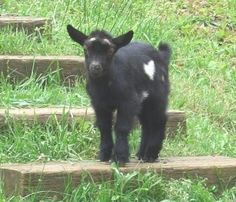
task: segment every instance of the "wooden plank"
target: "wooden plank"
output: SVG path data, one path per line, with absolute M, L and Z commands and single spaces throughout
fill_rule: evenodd
M 70 120 L 74 119 L 75 120 L 81 118 L 87 120 L 94 120 L 95 116 L 94 111 L 92 108 L 82 108 L 60 107 L 48 107 L 46 108 L 17 108 L 1 109 L 0 107 L 0 125 L 4 124 L 5 123 L 7 118 L 8 118 L 16 120 L 33 121 L 35 120 L 40 122 L 43 123 L 47 122 L 49 118 L 53 116 L 58 119 L 65 118 L 70 121 Z M 168 135 L 171 136 L 175 135 L 177 132 L 177 130 L 182 130 L 182 134 L 186 132 L 186 117 L 184 112 L 182 111 L 168 111 L 167 114 L 168 115 L 167 130 Z
M 80 75 L 85 75 L 84 61 L 83 58 L 76 56 L 22 56 L 0 55 L 0 74 L 8 78 L 13 82 L 18 81 L 24 80 L 30 77 L 33 73 L 38 77 L 47 75 L 51 72 L 57 72 L 60 77 L 65 84 L 72 83 L 73 85 L 74 80 Z
M 112 180 L 112 169 L 109 163 L 105 163 L 90 161 L 72 162 L 64 162 L 33 163 L 25 164 L 4 164 L 0 166 L 0 179 L 4 185 L 5 195 L 10 196 L 15 194 L 24 196 L 29 194 L 34 191 L 46 193 L 52 196 L 62 194 L 65 190 L 65 186 L 68 185 L 74 188 L 79 185 L 82 177 L 86 180 L 92 179 L 96 181 Z M 139 161 L 133 160 L 124 167 L 118 168 L 121 172 L 126 173 L 136 171 L 144 172 L 153 171 L 162 176 L 168 178 L 179 179 L 185 177 L 189 177 L 193 178 L 199 176 L 207 179 L 207 183 L 211 185 L 216 185 L 219 183 L 229 186 L 236 186 L 236 159 L 222 156 L 203 156 L 201 157 L 173 157 L 162 159 L 158 162 L 152 163 L 143 163 Z M 90 177 L 85 178 L 86 174 Z
M 19 30 L 23 29 L 24 30 L 29 34 L 35 33 L 36 29 L 42 34 L 45 29 L 48 28 L 50 31 L 51 29 L 51 20 L 48 18 L 39 17 L 25 16 L 17 16 L 3 15 L 5 16 L 0 16 L 0 28 L 7 27 L 11 27 L 15 30 L 19 29 Z

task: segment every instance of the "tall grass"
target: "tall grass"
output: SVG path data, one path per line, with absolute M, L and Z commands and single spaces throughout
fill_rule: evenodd
M 169 42 L 173 50 L 173 54 L 170 69 L 171 85 L 170 108 L 185 110 L 187 114 L 187 135 L 178 134 L 175 138 L 166 140 L 162 151 L 161 156 L 186 155 L 223 155 L 235 157 L 236 153 L 236 40 L 236 5 L 234 0 L 216 0 L 206 1 L 198 0 L 194 1 L 180 0 L 169 1 L 161 0 L 119 0 L 115 1 L 89 0 L 59 0 L 55 1 L 37 0 L 3 0 L 0 6 L 0 13 L 5 14 L 17 13 L 19 15 L 46 16 L 52 19 L 52 34 L 47 29 L 45 35 L 33 34 L 29 36 L 23 31 L 12 32 L 10 28 L 0 29 L 0 54 L 48 55 L 82 55 L 82 51 L 79 46 L 70 40 L 66 31 L 66 24 L 72 24 L 87 34 L 94 29 L 106 29 L 116 36 L 131 29 L 135 32 L 134 38 L 157 46 L 160 41 Z M 8 120 L 7 125 L 0 128 L 0 163 L 11 162 L 94 159 L 97 155 L 99 135 L 92 123 L 81 120 L 70 123 L 51 120 L 44 126 L 37 123 L 14 122 Z M 128 175 L 117 174 L 116 182 L 92 183 L 83 182 L 78 188 L 67 193 L 64 201 L 90 201 L 95 200 L 106 201 L 233 201 L 236 197 L 235 188 L 231 189 L 225 188 L 220 195 L 216 195 L 217 188 L 207 188 L 200 179 L 196 181 L 190 180 L 168 181 L 152 174 L 143 174 L 135 173 Z M 85 83 L 84 79 L 79 79 L 74 88 L 63 87 L 55 74 L 50 73 L 45 77 L 38 79 L 33 75 L 28 79 L 13 85 L 6 78 L 0 77 L 0 107 L 21 107 L 54 105 L 71 105 L 89 106 L 90 102 L 85 91 Z M 138 146 L 140 129 L 136 129 L 130 136 L 131 155 L 134 156 Z M 0 188 L 0 200 L 5 201 L 35 201 L 37 196 L 28 196 L 24 198 L 6 198 Z

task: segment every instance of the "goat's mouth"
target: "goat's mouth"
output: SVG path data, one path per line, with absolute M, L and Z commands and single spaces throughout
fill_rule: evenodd
M 89 73 L 90 77 L 95 78 L 97 78 L 102 77 L 103 73 L 103 71 L 90 71 Z

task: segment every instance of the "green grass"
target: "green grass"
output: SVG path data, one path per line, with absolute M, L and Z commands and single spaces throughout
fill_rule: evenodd
M 0 75 L 0 94 L 1 98 L 0 102 L 0 106 L 10 107 L 11 106 L 19 107 L 36 106 L 59 105 L 73 106 L 74 105 L 84 106 L 88 106 L 90 103 L 89 99 L 86 93 L 85 86 L 85 80 L 81 78 L 76 83 L 74 88 L 67 87 L 60 85 L 60 81 L 57 79 L 57 75 L 53 74 L 48 74 L 41 78 L 37 78 L 33 75 L 25 81 L 16 83 L 16 85 L 13 85 Z
M 46 34 L 42 36 L 38 33 L 30 36 L 21 31 L 13 32 L 8 28 L 0 30 L 0 54 L 49 55 L 82 55 L 82 49 L 69 38 L 66 32 L 66 25 L 70 23 L 87 33 L 96 28 L 104 28 L 116 36 L 131 29 L 135 32 L 134 38 L 158 46 L 159 41 L 165 41 L 171 44 L 173 51 L 173 55 L 170 68 L 171 91 L 169 108 L 184 110 L 187 114 L 188 131 L 185 136 L 178 134 L 175 138 L 166 140 L 160 156 L 215 155 L 236 156 L 236 34 L 236 0 L 205 0 L 190 1 L 184 0 L 167 1 L 163 0 L 132 0 L 103 1 L 99 0 L 60 0 L 56 1 L 36 0 L 3 0 L 0 6 L 1 13 L 6 14 L 16 13 L 22 15 L 44 16 L 52 19 L 52 35 L 47 29 Z M 66 121 L 58 122 L 52 119 L 44 126 L 37 123 L 29 124 L 22 122 L 16 123 L 9 120 L 7 126 L 1 127 L 0 144 L 0 163 L 60 160 L 71 160 L 92 159 L 96 158 L 99 140 L 99 134 L 92 124 L 81 120 L 70 125 Z M 68 195 L 65 196 L 64 201 L 111 201 L 166 201 L 231 201 L 236 200 L 236 189 L 226 187 L 218 193 L 218 187 L 206 187 L 202 180 L 166 180 L 150 173 L 145 174 L 135 173 L 124 175 L 117 173 L 115 182 L 91 183 L 84 181 L 76 190 L 68 190 Z M 89 100 L 85 90 L 85 83 L 84 79 L 78 79 L 75 88 L 62 87 L 56 73 L 49 73 L 46 77 L 37 78 L 33 75 L 23 82 L 12 85 L 6 78 L 0 77 L 0 107 L 17 107 L 44 106 L 48 105 L 89 106 Z M 140 130 L 136 129 L 130 137 L 131 155 L 134 156 L 138 146 Z M 38 197 L 34 195 L 23 198 L 6 198 L 0 188 L 0 201 L 35 201 Z M 45 199 L 45 201 L 52 201 L 52 199 Z
M 112 167 L 114 179 L 111 181 L 104 181 L 101 183 L 96 183 L 92 181 L 88 175 L 84 175 L 79 185 L 76 189 L 72 189 L 68 185 L 64 195 L 63 201 L 69 202 L 80 201 L 86 202 L 93 201 L 100 201 L 104 202 L 117 201 L 127 202 L 132 201 L 153 201 L 172 202 L 176 201 L 185 202 L 193 201 L 206 202 L 229 202 L 234 200 L 236 195 L 236 191 L 235 187 L 222 192 L 219 194 L 215 186 L 206 186 L 205 181 L 199 178 L 194 180 L 187 179 L 173 180 L 167 180 L 151 172 L 142 173 L 135 172 L 127 174 L 123 174 L 114 167 Z M 9 200 L 14 202 L 23 201 L 37 201 L 37 195 L 41 193 L 33 192 L 33 194 L 23 197 L 13 197 Z M 56 201 L 56 198 L 53 199 L 50 197 L 45 196 L 42 201 Z M 2 192 L 2 196 L 4 202 L 4 196 Z M 46 196 L 49 193 L 45 193 Z

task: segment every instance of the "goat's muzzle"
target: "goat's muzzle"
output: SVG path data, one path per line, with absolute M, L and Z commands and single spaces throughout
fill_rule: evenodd
M 93 77 L 98 77 L 102 75 L 103 69 L 101 65 L 96 63 L 97 64 L 92 64 L 94 63 L 90 64 L 89 69 L 89 74 Z

